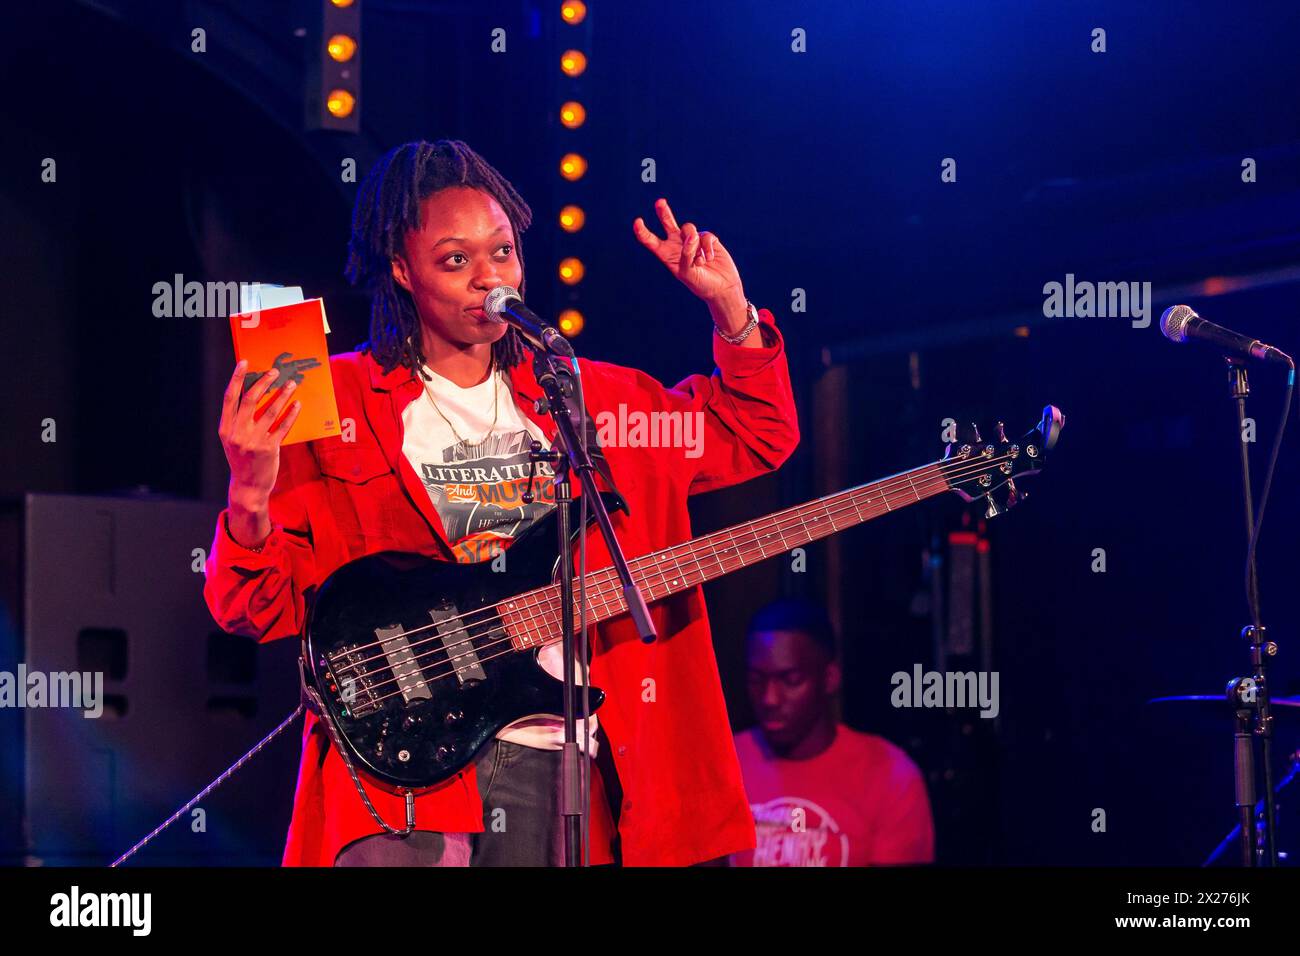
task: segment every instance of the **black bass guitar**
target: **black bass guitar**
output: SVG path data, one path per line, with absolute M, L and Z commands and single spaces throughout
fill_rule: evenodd
M 458 564 L 393 551 L 369 555 L 338 568 L 319 588 L 309 607 L 300 663 L 309 695 L 317 700 L 345 757 L 393 792 L 424 791 L 458 772 L 506 725 L 526 716 L 563 713 L 563 684 L 545 672 L 536 661 L 539 647 L 562 640 L 553 512 L 509 546 L 509 573 L 494 573 L 490 563 Z M 631 571 L 650 603 L 743 567 L 951 490 L 970 500 L 983 499 L 992 517 L 1024 497 L 1015 480 L 1040 471 L 1065 422 L 1060 410 L 1048 405 L 1041 423 L 1017 441 L 1008 440 L 998 422 L 996 439 L 985 443 L 975 431 L 949 446 L 938 461 L 629 560 Z M 612 569 L 588 573 L 589 625 L 627 613 L 619 583 Z M 603 702 L 604 693 L 593 687 L 590 693 L 593 709 Z

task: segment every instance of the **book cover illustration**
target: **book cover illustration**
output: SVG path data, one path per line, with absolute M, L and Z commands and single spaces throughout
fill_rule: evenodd
M 279 389 L 290 381 L 298 383 L 292 400 L 302 402 L 302 410 L 282 443 L 286 445 L 341 434 L 325 336 L 327 327 L 322 299 L 317 298 L 230 315 L 236 359 L 249 361 L 242 388 L 244 392 L 273 368 L 281 371 L 254 414 L 257 419 L 280 394 Z

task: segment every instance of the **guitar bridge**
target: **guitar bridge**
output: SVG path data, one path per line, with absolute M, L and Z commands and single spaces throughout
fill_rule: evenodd
M 349 645 L 328 656 L 325 660 L 329 691 L 343 704 L 345 716 L 356 717 L 364 716 L 377 709 L 379 693 L 372 687 L 374 683 L 369 670 L 364 652 L 359 652 L 356 645 Z

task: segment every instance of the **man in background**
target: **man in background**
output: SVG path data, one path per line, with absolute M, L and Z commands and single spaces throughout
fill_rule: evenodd
M 850 866 L 933 863 L 933 824 L 925 784 L 918 766 L 899 748 L 881 737 L 852 730 L 835 719 L 832 704 L 841 682 L 833 631 L 823 608 L 802 600 L 783 599 L 762 607 L 748 626 L 746 645 L 748 694 L 759 725 L 735 736 L 747 796 L 757 825 L 757 849 L 731 857 L 732 866 Z

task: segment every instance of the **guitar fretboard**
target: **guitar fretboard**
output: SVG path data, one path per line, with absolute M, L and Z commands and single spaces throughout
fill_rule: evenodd
M 943 493 L 951 488 L 946 472 L 956 462 L 937 462 L 839 492 L 630 560 L 628 565 L 648 604 L 800 546 Z M 561 602 L 558 584 L 514 596 L 496 606 L 517 651 L 561 640 Z M 599 623 L 627 612 L 627 605 L 618 576 L 612 567 L 587 574 L 588 624 Z

